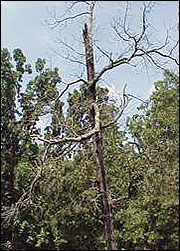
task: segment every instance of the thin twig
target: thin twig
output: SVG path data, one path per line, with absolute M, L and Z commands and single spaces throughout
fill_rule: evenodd
M 36 135 L 31 135 L 32 139 L 34 137 L 38 140 L 42 141 L 50 145 L 63 143 L 72 142 L 81 142 L 81 141 L 89 138 L 95 134 L 97 132 L 99 132 L 100 128 L 100 114 L 99 109 L 95 103 L 94 104 L 93 102 L 92 107 L 94 107 L 95 113 L 95 124 L 93 129 L 86 133 L 82 135 L 75 137 L 65 137 L 61 138 L 57 137 L 49 140 L 40 138 Z
M 53 23 L 48 25 L 54 26 L 53 27 L 53 28 L 57 27 L 57 26 L 66 21 L 74 19 L 83 15 L 87 15 L 88 14 L 89 15 L 91 13 L 87 12 L 82 12 L 84 13 L 80 13 L 74 16 L 69 17 L 59 20 L 57 20 Z

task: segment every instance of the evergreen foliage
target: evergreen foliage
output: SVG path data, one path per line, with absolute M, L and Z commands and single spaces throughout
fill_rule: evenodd
M 72 145 L 60 144 L 49 149 L 46 148 L 46 144 L 38 143 L 32 139 L 31 135 L 39 133 L 40 129 L 37 125 L 38 119 L 48 113 L 53 122 L 45 129 L 45 138 L 64 136 L 80 135 L 87 132 L 91 126 L 89 115 L 90 108 L 83 83 L 79 89 L 69 93 L 67 114 L 63 109 L 63 103 L 58 98 L 59 92 L 58 85 L 62 83 L 57 67 L 53 70 L 46 69 L 46 61 L 39 58 L 35 64 L 35 73 L 30 65 L 26 64 L 26 57 L 20 49 L 13 50 L 13 59 L 7 49 L 2 49 L 1 54 L 1 146 L 1 172 L 2 220 L 1 241 L 2 249 L 47 250 L 106 250 L 103 221 L 102 208 L 98 186 L 98 175 L 94 155 L 93 143 L 90 138 L 77 144 L 71 149 Z M 179 136 L 179 78 L 173 72 L 168 71 L 164 72 L 164 79 L 155 83 L 156 89 L 150 98 L 148 105 L 140 105 L 141 114 L 135 114 L 130 120 L 126 129 L 121 130 L 117 123 L 103 130 L 103 141 L 108 185 L 114 219 L 118 250 L 179 250 L 178 233 L 178 217 L 179 213 L 178 186 L 179 152 L 178 154 Z M 97 102 L 101 107 L 101 113 L 102 125 L 110 121 L 118 112 L 118 107 L 108 103 L 108 90 L 97 87 Z M 22 86 L 25 74 L 34 74 L 28 84 L 26 90 L 22 93 Z M 11 211 L 23 194 L 25 198 L 16 211 Z M 42 159 L 46 150 L 47 150 L 47 160 L 42 164 Z M 30 190 L 31 194 L 26 194 L 36 178 L 36 183 Z M 66 146 L 68 151 L 61 155 Z M 129 133 L 134 142 L 127 137 Z M 41 174 L 37 175 L 41 168 Z

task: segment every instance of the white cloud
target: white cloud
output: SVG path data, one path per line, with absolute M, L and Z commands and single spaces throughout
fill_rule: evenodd
M 153 94 L 154 91 L 155 93 L 155 88 L 154 84 L 152 84 L 148 91 L 148 99 L 149 97 L 149 96 Z
M 110 101 L 114 102 L 118 105 L 122 104 L 121 103 L 121 94 L 117 92 L 117 90 L 115 86 L 116 85 L 110 85 L 112 86 L 106 85 L 104 86 L 100 86 L 103 88 L 107 88 L 108 90 L 108 96 Z

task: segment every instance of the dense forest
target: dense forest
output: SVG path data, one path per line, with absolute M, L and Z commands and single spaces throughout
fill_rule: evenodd
M 83 54 L 77 48 L 62 40 L 61 44 L 69 51 L 66 57 L 64 49 L 62 58 L 83 65 L 83 73 L 72 81 L 64 81 L 60 69 L 56 67 L 49 67 L 45 59 L 38 58 L 34 63 L 29 64 L 28 57 L 21 48 L 15 48 L 12 52 L 7 48 L 1 48 L 1 249 L 6 250 L 179 250 L 179 86 L 179 77 L 174 67 L 178 66 L 177 54 L 178 42 L 167 33 L 163 41 L 155 42 L 149 31 L 150 26 L 147 20 L 154 4 L 144 2 L 141 11 L 141 23 L 138 32 L 131 30 L 127 21 L 130 9 L 129 2 L 127 2 L 122 19 L 116 18 L 111 28 L 117 38 L 117 47 L 112 47 L 112 53 L 97 45 L 93 35 L 96 1 L 74 1 L 69 9 L 70 16 L 59 20 L 55 16 L 48 25 L 56 27 L 63 24 L 67 26 L 81 16 L 85 17 L 81 31 Z M 118 97 L 118 102 L 109 95 L 109 89 L 100 85 L 101 81 L 110 72 L 120 67 L 136 67 L 141 63 L 146 68 L 154 66 L 164 73 L 153 85 L 154 89 L 147 100 L 128 93 L 126 83 Z M 133 99 L 140 101 L 138 108 L 132 116 L 126 112 Z M 97 67 L 97 51 L 102 56 L 101 65 Z M 48 122 L 45 127 L 42 122 L 45 117 Z M 80 4 L 84 9 L 74 11 Z M 128 118 L 122 120 L 123 115 Z M 78 60 L 74 55 L 79 56 Z
M 45 61 L 38 59 L 35 65 L 36 75 L 28 84 L 25 92 L 21 93 L 23 77 L 27 74 L 32 74 L 32 67 L 26 63 L 26 58 L 20 49 L 14 50 L 13 56 L 4 48 L 1 53 L 1 131 L 1 154 L 2 222 L 1 237 L 2 249 L 59 250 L 106 250 L 106 244 L 104 234 L 102 208 L 98 186 L 97 173 L 93 150 L 93 143 L 91 138 L 72 144 L 62 143 L 48 148 L 46 142 L 37 142 L 30 136 L 36 134 L 37 128 L 33 126 L 39 117 L 52 110 L 52 124 L 45 129 L 44 139 L 54 137 L 58 134 L 65 136 L 71 134 L 71 130 L 81 133 L 88 120 L 88 106 L 83 97 L 83 83 L 80 88 L 69 94 L 67 113 L 63 114 L 63 103 L 57 98 L 58 92 L 56 86 L 61 80 L 56 68 L 52 71 L 45 67 Z M 120 130 L 118 122 L 102 130 L 103 137 L 104 153 L 111 206 L 114 220 L 115 233 L 118 250 L 178 250 L 178 204 L 178 179 L 179 161 L 178 157 L 179 127 L 179 77 L 170 71 L 165 71 L 164 78 L 155 83 L 155 90 L 147 102 L 142 104 L 139 108 L 141 112 L 134 115 L 128 122 L 125 130 Z M 111 113 L 111 118 L 115 116 L 119 108 L 108 102 L 108 89 L 98 88 L 97 93 L 98 103 L 102 105 L 102 123 L 107 123 Z M 57 101 L 52 105 L 53 100 Z

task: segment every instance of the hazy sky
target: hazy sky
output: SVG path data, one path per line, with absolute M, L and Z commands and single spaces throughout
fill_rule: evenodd
M 56 54 L 51 51 L 49 47 L 52 47 L 60 53 L 64 53 L 58 44 L 54 42 L 55 35 L 59 34 L 56 30 L 52 30 L 47 26 L 42 23 L 50 17 L 52 10 L 56 9 L 59 16 L 60 17 L 70 2 L 68 1 L 1 1 L 1 47 L 8 48 L 11 53 L 15 48 L 20 47 L 26 55 L 29 62 L 34 63 L 38 57 L 47 59 L 49 64 L 54 67 L 58 67 L 63 77 L 67 77 L 70 69 L 75 70 L 69 65 L 65 65 L 64 61 L 58 58 Z M 121 67 L 120 69 L 112 71 L 110 74 L 107 74 L 107 79 L 104 85 L 114 86 L 119 93 L 124 83 L 128 83 L 128 91 L 142 98 L 148 98 L 152 88 L 152 83 L 162 77 L 161 73 L 153 68 L 147 72 L 145 68 L 144 69 L 136 70 L 131 67 Z M 102 37 L 105 43 L 101 44 L 108 50 L 115 48 L 112 40 L 114 39 L 109 30 L 109 24 L 112 17 L 118 15 L 124 7 L 126 2 L 118 1 L 97 1 L 96 26 L 95 31 L 96 29 L 97 34 L 94 38 L 100 41 Z M 150 16 L 151 25 L 156 29 L 156 39 L 160 41 L 165 34 L 166 30 L 176 26 L 178 22 L 179 1 L 156 1 L 155 6 Z M 79 34 L 77 39 L 81 39 L 84 20 L 77 25 L 73 24 L 71 29 L 64 27 L 63 34 L 64 41 L 68 39 L 75 42 L 75 34 Z M 135 15 L 131 17 L 131 21 L 134 26 L 138 25 L 141 1 L 129 1 L 132 6 L 132 11 Z

